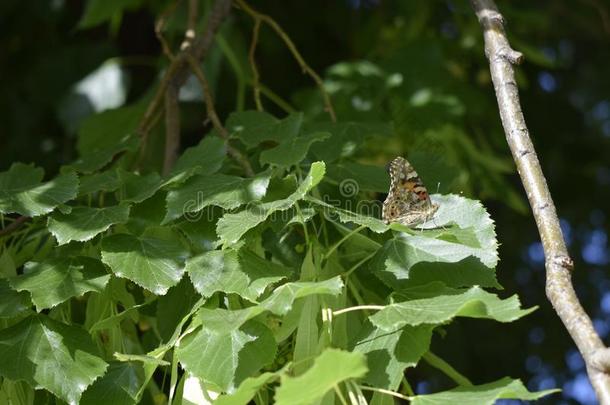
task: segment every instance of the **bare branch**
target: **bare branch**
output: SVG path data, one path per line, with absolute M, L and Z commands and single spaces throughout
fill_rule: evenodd
M 155 24 L 155 34 L 157 38 L 161 45 L 163 52 L 167 56 L 169 60 L 173 60 L 174 56 L 163 34 L 167 18 L 174 12 L 181 0 L 176 0 L 171 3 L 168 6 L 161 14 L 157 20 Z
M 164 176 L 169 174 L 177 158 L 180 147 L 180 116 L 178 96 L 179 90 L 180 89 L 170 85 L 166 90 L 165 95 L 165 118 L 166 138 L 164 152 L 163 174 Z
M 573 263 L 569 256 L 561 230 L 555 207 L 527 128 L 520 104 L 513 65 L 522 61 L 522 55 L 511 48 L 503 27 L 503 19 L 493 0 L 470 0 L 483 29 L 486 55 L 489 60 L 491 75 L 496 94 L 501 119 L 508 143 L 527 194 L 544 248 L 546 272 L 546 295 L 577 346 L 585 361 L 589 377 L 601 404 L 610 405 L 610 376 L 607 372 L 608 357 L 599 353 L 606 353 L 606 348 L 593 327 L 591 320 L 582 307 L 574 290 L 571 279 Z
M 330 116 L 332 121 L 336 122 L 336 115 L 329 96 L 325 89 L 321 78 L 306 62 L 290 38 L 273 18 L 265 14 L 260 13 L 252 8 L 243 0 L 236 0 L 238 5 L 255 20 L 255 24 L 259 23 L 262 21 L 269 25 L 283 41 L 305 74 L 309 75 L 314 80 L 322 95 L 326 110 Z M 257 35 L 258 31 L 255 25 L 255 32 Z M 252 46 L 251 46 L 250 50 L 253 54 Z
M 188 15 L 187 28 L 184 39 L 181 45 L 180 49 L 184 51 L 190 46 L 195 38 L 195 33 L 197 20 L 199 0 L 189 0 L 188 7 Z
M 258 68 L 256 64 L 255 55 L 256 46 L 257 46 L 260 29 L 260 19 L 255 19 L 251 43 L 248 55 L 253 77 L 252 77 L 254 93 L 254 98 L 256 107 L 258 111 L 263 111 L 263 108 L 260 95 L 261 91 L 260 86 L 260 78 Z
M 16 230 L 24 224 L 24 223 L 30 219 L 30 217 L 26 216 L 19 216 L 12 222 L 4 228 L 0 230 L 0 237 L 5 236 L 10 234 Z
M 199 81 L 202 89 L 206 106 L 207 114 L 220 137 L 224 139 L 227 145 L 227 153 L 242 166 L 243 169 L 247 176 L 251 177 L 255 174 L 249 162 L 247 159 L 240 151 L 229 144 L 229 134 L 222 124 L 215 110 L 213 97 L 211 93 L 207 79 L 197 61 L 192 56 L 187 56 L 187 60 L 190 65 L 192 70 Z
M 231 0 L 216 0 L 206 22 L 203 32 L 195 36 L 190 46 L 173 58 L 161 81 L 160 85 L 148 106 L 138 126 L 138 132 L 142 139 L 142 147 L 145 147 L 148 134 L 152 127 L 157 112 L 161 106 L 168 86 L 172 86 L 179 89 L 184 83 L 188 77 L 189 71 L 189 65 L 186 59 L 185 55 L 189 55 L 199 60 L 205 57 L 213 42 L 214 37 L 222 22 L 229 13 L 231 5 Z

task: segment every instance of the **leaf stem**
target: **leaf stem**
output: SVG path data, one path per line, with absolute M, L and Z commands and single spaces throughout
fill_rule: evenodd
M 330 248 L 324 256 L 325 260 L 326 259 L 331 256 L 338 247 L 353 235 L 360 232 L 362 230 L 366 228 L 366 226 L 362 225 L 347 234 Z
M 412 401 L 415 397 L 410 397 L 385 389 L 371 387 L 363 386 L 361 384 L 360 389 L 362 390 L 378 392 L 384 394 L 392 396 L 408 401 Z
M 335 311 L 333 311 L 333 316 L 335 316 L 354 311 L 361 310 L 381 310 L 385 308 L 385 306 L 379 305 L 360 305 L 358 306 L 350 307 Z
M 324 87 L 322 80 L 318 74 L 307 64 L 291 39 L 273 18 L 265 14 L 260 13 L 252 8 L 243 0 L 236 0 L 238 5 L 255 20 L 255 31 L 253 34 L 258 38 L 258 32 L 257 23 L 259 26 L 261 21 L 269 25 L 283 41 L 301 68 L 303 72 L 311 77 L 318 87 L 324 101 L 326 112 L 330 115 L 332 122 L 336 122 L 336 115 L 329 96 Z
M 459 385 L 462 386 L 472 386 L 471 381 L 466 377 L 453 368 L 450 364 L 430 351 L 429 351 L 423 355 L 423 359 L 430 365 L 435 368 L 441 371 Z

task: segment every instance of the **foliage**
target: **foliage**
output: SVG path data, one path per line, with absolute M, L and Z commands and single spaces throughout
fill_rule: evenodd
M 167 176 L 159 173 L 161 154 L 134 132 L 148 98 L 89 116 L 78 125 L 78 156 L 45 182 L 43 168 L 17 163 L 0 174 L 0 210 L 6 227 L 23 216 L 29 219 L 13 232 L 3 235 L 0 262 L 0 356 L 8 361 L 0 362 L 0 396 L 24 404 L 54 396 L 64 402 L 129 404 L 148 401 L 186 403 L 186 380 L 195 378 L 205 395 L 217 397 L 217 403 L 329 404 L 354 398 L 379 404 L 388 403 L 387 391 L 409 397 L 415 404 L 490 403 L 502 398 L 532 400 L 552 391 L 529 392 L 519 380 L 505 379 L 473 385 L 448 365 L 439 367 L 455 387 L 433 394 L 415 394 L 405 373 L 429 362 L 427 355 L 459 317 L 513 323 L 533 310 L 522 308 L 518 297 L 500 298 L 496 269 L 499 259 L 495 225 L 482 202 L 452 193 L 459 190 L 471 198 L 481 187 L 516 210 L 523 210 L 523 201 L 503 177 L 512 168 L 490 145 L 478 145 L 464 132 L 465 102 L 453 93 L 473 94 L 468 88 L 450 89 L 439 44 L 412 42 L 404 47 L 402 57 L 337 63 L 328 70 L 325 83 L 340 121 L 331 123 L 322 110 L 319 94 L 306 90 L 294 98 L 298 107 L 287 113 L 248 110 L 239 106 L 227 112 L 224 124 L 230 138 L 222 139 L 214 128 L 184 150 Z M 381 198 L 389 183 L 382 163 L 405 150 L 429 187 L 441 183 L 433 199 L 440 207 L 433 220 L 414 230 L 379 220 Z M 107 22 L 118 25 L 124 12 L 142 7 L 141 1 L 111 2 L 90 0 L 79 23 L 81 30 Z M 214 58 L 231 58 L 223 37 L 241 34 L 236 30 L 219 34 L 218 49 L 203 66 L 211 74 Z M 242 151 L 254 169 L 256 175 L 247 178 L 242 167 L 227 154 L 228 146 Z M 235 63 L 249 73 L 245 49 L 240 49 Z M 464 174 L 478 174 L 483 186 L 472 185 Z M 169 23 L 170 40 L 177 29 Z
M 310 403 L 359 390 L 352 384 L 371 370 L 386 370 L 386 379 L 372 375 L 363 380 L 375 388 L 398 390 L 404 368 L 414 367 L 429 348 L 431 333 L 457 316 L 513 321 L 528 313 L 515 297 L 503 300 L 477 286 L 498 286 L 493 273 L 497 258 L 494 225 L 480 203 L 456 196 L 433 196 L 441 206 L 435 224 L 416 230 L 388 227 L 366 214 L 350 211 L 348 201 L 325 177 L 326 164 L 316 159 L 310 140 L 321 133 L 302 126 L 302 114 L 280 120 L 252 111 L 227 123 L 242 128 L 235 136 L 256 155 L 262 142 L 272 138 L 278 145 L 260 153 L 261 172 L 252 178 L 242 178 L 226 158 L 213 157 L 225 148 L 208 133 L 201 144 L 186 150 L 177 167 L 182 179 L 171 173 L 140 198 L 133 198 L 128 155 L 96 173 L 97 183 L 85 174 L 78 176 L 88 187 L 80 193 L 77 180 L 65 185 L 60 198 L 53 187 L 33 186 L 30 198 L 25 186 L 0 198 L 2 213 L 38 214 L 21 234 L 56 248 L 33 252 L 19 274 L 8 277 L 9 295 L 27 291 L 38 313 L 22 306 L 20 312 L 7 314 L 0 339 L 12 360 L 0 366 L 2 376 L 39 385 L 71 404 L 108 384 L 123 386 L 136 377 L 137 394 L 117 396 L 125 404 L 139 399 L 145 388 L 155 384 L 150 378 L 170 366 L 172 385 L 179 381 L 176 365 L 211 389 L 227 393 L 223 400 L 244 403 L 261 390 L 272 396 L 270 381 L 278 381 L 277 403 Z M 173 320 L 155 318 L 155 313 L 167 306 L 181 308 L 169 340 L 161 334 L 160 323 Z M 0 175 L 7 184 L 19 184 L 19 179 L 38 169 L 16 164 Z M 43 335 L 45 344 L 80 354 L 73 358 L 40 358 Z M 5 243 L 5 254 L 12 258 L 28 245 L 10 234 Z M 377 313 L 342 314 L 366 304 L 379 306 Z M 71 314 L 73 306 L 82 306 L 87 316 L 80 321 Z M 189 234 L 209 230 L 209 244 Z M 183 294 L 190 290 L 195 299 L 183 306 Z M 122 366 L 111 359 L 133 354 L 147 357 L 126 357 Z M 330 161 L 351 162 L 337 151 Z M 302 386 L 312 387 L 307 398 L 299 392 Z M 199 225 L 186 231 L 181 225 L 193 221 Z M 75 177 L 76 170 L 67 165 L 63 170 Z M 420 266 L 429 275 L 415 277 Z M 358 130 L 365 135 L 370 125 L 366 123 Z M 136 367 L 143 362 L 144 379 Z M 369 283 L 378 276 L 385 284 Z M 282 138 L 284 127 L 294 132 Z M 210 158 L 218 161 L 210 171 Z M 274 374 L 257 374 L 265 368 Z M 332 130 L 323 136 L 333 140 Z M 135 329 L 146 332 L 141 339 Z M 290 252 L 289 258 L 277 249 Z

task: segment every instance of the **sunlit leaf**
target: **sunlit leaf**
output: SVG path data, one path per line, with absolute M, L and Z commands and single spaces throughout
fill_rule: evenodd
M 312 295 L 336 295 L 340 294 L 343 288 L 343 284 L 339 276 L 322 281 L 314 282 L 294 282 L 288 283 L 276 288 L 272 294 L 257 305 L 243 309 L 233 310 L 228 310 L 220 308 L 212 309 L 202 308 L 198 311 L 197 315 L 202 321 L 208 327 L 218 331 L 229 331 L 238 328 L 247 321 L 262 313 L 268 311 L 277 315 L 285 315 L 291 310 L 296 299 Z
M 126 278 L 147 289 L 159 295 L 164 295 L 170 287 L 178 284 L 184 272 L 184 262 L 187 256 L 188 252 L 181 242 L 176 232 L 167 228 L 151 228 L 138 237 L 128 234 L 116 234 L 102 239 L 102 261 L 110 267 L 115 275 Z
M 252 178 L 244 178 L 219 174 L 208 176 L 199 175 L 191 178 L 183 184 L 167 193 L 167 211 L 164 221 L 166 223 L 185 214 L 191 215 L 200 211 L 206 207 L 212 205 L 221 207 L 225 209 L 233 209 L 247 203 L 260 200 L 266 193 L 270 178 L 267 172 Z
M 511 322 L 532 312 L 536 308 L 522 309 L 517 295 L 503 300 L 493 294 L 487 292 L 476 286 L 469 289 L 456 289 L 445 287 L 442 283 L 436 282 L 424 286 L 416 287 L 403 291 L 397 296 L 401 301 L 389 305 L 369 318 L 374 325 L 387 331 L 400 328 L 406 325 L 437 324 L 443 323 L 457 316 L 492 319 L 502 322 Z
M 269 202 L 247 208 L 240 212 L 233 214 L 225 214 L 219 221 L 217 227 L 217 233 L 224 242 L 231 244 L 237 242 L 248 230 L 265 221 L 269 216 L 275 212 L 285 210 L 293 206 L 295 202 L 301 199 L 314 187 L 318 184 L 324 175 L 325 171 L 325 166 L 323 162 L 316 162 L 311 165 L 309 173 L 294 193 L 284 199 Z
M 222 395 L 215 400 L 214 405 L 247 405 L 259 390 L 266 384 L 274 379 L 278 378 L 278 374 L 267 372 L 255 377 L 251 377 L 246 379 L 242 382 L 234 393 L 230 394 Z
M 236 388 L 242 381 L 251 376 L 266 364 L 273 360 L 276 350 L 276 344 L 270 330 L 262 324 L 252 321 L 240 328 L 228 332 L 211 329 L 206 326 L 187 339 L 178 349 L 177 354 L 179 361 L 186 370 L 202 380 L 213 383 L 225 391 L 234 392 Z
M 46 389 L 63 400 L 72 405 L 78 404 L 83 391 L 105 372 L 107 365 L 98 355 L 96 347 L 87 332 L 79 327 L 66 325 L 42 315 L 33 315 L 8 328 L 0 330 L 0 356 L 3 360 L 0 364 L 0 375 L 11 380 L 24 380 L 32 386 Z
M 296 377 L 282 377 L 282 381 L 280 386 L 276 392 L 275 403 L 279 405 L 308 405 L 323 397 L 326 393 L 336 387 L 339 383 L 349 379 L 360 378 L 368 371 L 366 364 L 365 356 L 361 353 L 344 351 L 335 349 L 327 349 L 316 358 L 313 365 L 307 372 L 300 376 Z
M 405 368 L 415 366 L 423 355 L 428 351 L 432 334 L 433 327 L 428 325 L 414 327 L 408 326 L 393 331 L 389 331 L 376 328 L 367 322 L 361 331 L 354 345 L 353 351 L 366 354 L 369 371 L 364 378 L 365 382 L 375 387 L 393 390 L 397 389 L 402 379 Z
M 105 375 L 97 380 L 84 392 L 79 405 L 103 405 L 112 404 L 119 405 L 136 404 L 138 399 L 137 394 L 144 380 L 142 366 L 135 362 L 111 362 Z
M 49 217 L 48 224 L 49 231 L 54 235 L 60 246 L 71 241 L 86 241 L 91 239 L 100 233 L 105 231 L 115 224 L 120 223 L 125 223 L 128 219 L 130 210 L 128 205 L 121 204 L 121 205 L 101 208 L 87 207 L 75 207 L 68 213 L 55 212 Z
M 11 286 L 18 291 L 27 291 L 31 294 L 32 300 L 38 311 L 52 307 L 73 297 L 80 296 L 89 291 L 101 292 L 109 281 L 110 276 L 101 262 L 95 259 L 81 256 L 82 257 L 68 257 L 52 258 L 40 263 L 30 262 L 25 264 L 24 274 L 10 279 Z
M 506 377 L 495 382 L 468 387 L 460 387 L 447 391 L 434 394 L 416 396 L 412 399 L 411 404 L 416 405 L 457 405 L 468 404 L 493 405 L 499 399 L 510 399 L 535 400 L 560 390 L 549 390 L 534 392 L 529 392 L 525 387 L 520 380 L 516 380 Z
M 249 251 L 242 249 L 238 252 L 226 248 L 226 250 L 216 250 L 204 253 L 187 261 L 186 269 L 196 289 L 203 297 L 208 297 L 217 291 L 228 293 L 236 293 L 249 300 L 253 301 L 265 291 L 266 287 L 286 277 L 289 273 L 286 268 L 266 260 Z
M 58 206 L 76 197 L 78 188 L 78 179 L 75 173 L 69 172 L 62 174 L 47 182 L 42 183 L 44 171 L 40 168 L 20 163 L 13 163 L 7 172 L 0 172 L 0 213 L 5 214 L 16 213 L 26 216 L 36 216 L 49 213 Z

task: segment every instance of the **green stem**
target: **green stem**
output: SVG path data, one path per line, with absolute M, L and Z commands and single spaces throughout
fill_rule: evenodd
M 472 386 L 471 381 L 466 377 L 460 373 L 444 360 L 433 353 L 433 352 L 429 351 L 423 355 L 423 359 L 429 364 L 433 367 L 441 371 L 459 385 L 464 386 Z
M 303 221 L 302 223 L 303 227 L 306 244 L 309 248 L 310 245 L 309 240 L 309 236 L 307 228 L 307 225 L 304 220 Z M 299 202 L 295 203 L 295 206 L 297 213 L 301 219 L 304 219 L 298 203 Z
M 415 394 L 411 386 L 408 381 L 403 374 L 402 379 L 402 393 L 408 396 L 415 396 Z
M 326 259 L 331 256 L 338 247 L 353 235 L 360 232 L 362 230 L 366 228 L 366 226 L 362 225 L 347 234 L 340 240 L 331 247 L 325 255 L 324 258 Z
M 347 279 L 351 274 L 353 272 L 357 269 L 363 264 L 372 258 L 377 252 L 375 251 L 368 255 L 357 263 L 344 273 L 345 278 Z
M 220 33 L 217 33 L 216 38 L 216 42 L 232 68 L 237 79 L 237 100 L 236 111 L 243 111 L 245 104 L 246 84 L 247 78 L 233 50 L 229 44 Z

